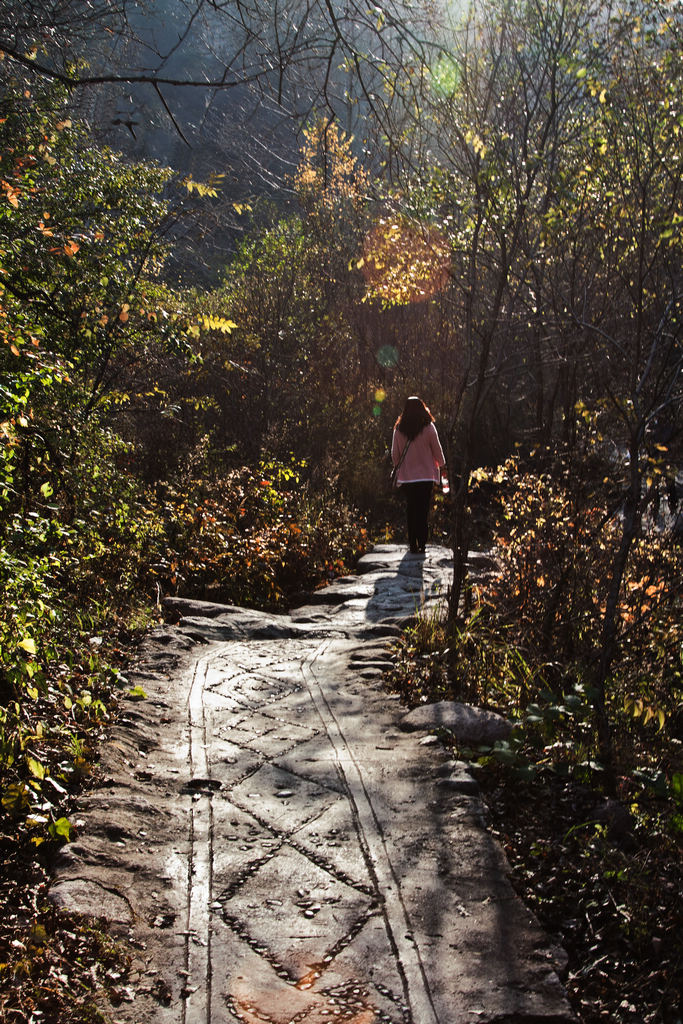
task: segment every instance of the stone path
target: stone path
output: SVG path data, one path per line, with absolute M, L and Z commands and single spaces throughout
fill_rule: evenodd
M 455 1024 L 475 1022 L 567 1022 L 572 1020 L 557 973 L 556 952 L 510 888 L 504 856 L 486 829 L 483 809 L 472 780 L 428 732 L 406 733 L 399 728 L 406 709 L 382 689 L 381 676 L 390 661 L 389 640 L 416 608 L 437 604 L 447 591 L 449 554 L 437 547 L 419 558 L 387 544 L 362 559 L 358 572 L 315 594 L 315 602 L 284 617 L 196 602 L 170 601 L 181 621 L 151 635 L 130 685 L 141 685 L 148 695 L 119 721 L 103 754 L 103 779 L 79 809 L 79 840 L 65 849 L 51 893 L 58 904 L 108 918 L 136 949 L 135 971 L 112 1016 L 125 1024 L 321 1024 L 334 1020 L 354 1024 Z

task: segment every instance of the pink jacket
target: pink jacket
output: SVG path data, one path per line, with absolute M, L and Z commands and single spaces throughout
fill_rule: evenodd
M 430 422 L 411 443 L 398 472 L 398 484 L 422 481 L 429 481 L 438 482 L 440 478 L 440 467 L 445 466 L 445 459 L 436 428 L 434 424 Z M 407 442 L 406 436 L 395 428 L 392 440 L 392 461 L 394 466 L 398 464 Z

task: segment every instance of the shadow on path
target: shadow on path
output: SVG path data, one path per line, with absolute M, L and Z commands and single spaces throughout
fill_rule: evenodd
M 376 576 L 374 586 L 365 611 L 366 620 L 373 623 L 404 620 L 447 598 L 448 575 L 447 570 L 450 559 L 445 549 L 438 549 L 440 555 L 438 559 L 439 572 L 435 572 L 434 563 L 428 555 L 406 552 L 397 566 L 390 567 Z

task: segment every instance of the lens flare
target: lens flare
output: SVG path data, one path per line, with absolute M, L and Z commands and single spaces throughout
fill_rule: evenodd
M 455 94 L 460 84 L 460 71 L 453 57 L 444 52 L 430 69 L 430 86 L 434 93 L 442 99 L 451 99 Z
M 387 344 L 381 347 L 378 351 L 376 356 L 378 364 L 384 368 L 392 368 L 398 365 L 399 359 L 399 353 L 395 347 Z

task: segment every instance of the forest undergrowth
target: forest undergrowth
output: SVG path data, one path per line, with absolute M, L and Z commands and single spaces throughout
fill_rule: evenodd
M 620 606 L 620 655 L 613 665 L 607 694 L 612 750 L 608 761 L 600 754 L 591 684 L 599 642 L 596 621 L 600 608 L 599 580 L 607 575 L 609 524 L 592 502 L 581 518 L 558 481 L 562 478 L 521 471 L 513 459 L 494 474 L 481 474 L 479 500 L 487 509 L 487 522 L 478 539 L 489 546 L 488 569 L 473 574 L 460 620 L 449 625 L 442 611 L 417 620 L 401 639 L 387 684 L 411 706 L 439 700 L 463 701 L 494 709 L 514 722 L 510 739 L 487 748 L 461 749 L 452 733 L 441 739 L 472 767 L 488 809 L 490 827 L 510 859 L 512 884 L 567 957 L 562 979 L 574 1010 L 582 1024 L 679 1024 L 683 1018 L 683 855 L 683 637 L 679 588 L 683 558 L 680 538 L 646 523 L 637 542 Z M 586 541 L 578 546 L 557 543 L 573 532 Z M 601 534 L 590 527 L 597 519 L 604 524 Z

